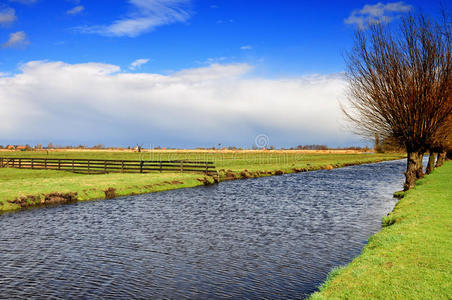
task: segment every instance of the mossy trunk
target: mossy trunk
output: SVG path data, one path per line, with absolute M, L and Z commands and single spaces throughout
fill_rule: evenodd
M 426 170 L 426 174 L 431 174 L 433 172 L 435 165 L 435 164 L 437 153 L 433 152 L 430 152 L 428 163 Z
M 422 167 L 422 163 L 423 153 L 419 152 L 408 152 L 407 157 L 407 169 L 405 174 L 406 178 L 406 180 L 404 186 L 404 191 L 406 191 L 414 187 L 416 183 L 417 179 L 424 177 L 423 176 Z
M 438 153 L 437 158 L 436 167 L 441 167 L 443 164 L 445 160 L 446 156 L 446 152 L 444 151 Z

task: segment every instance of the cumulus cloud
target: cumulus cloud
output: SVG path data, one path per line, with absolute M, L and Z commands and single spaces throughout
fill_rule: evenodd
M 3 43 L 2 47 L 5 48 L 22 48 L 26 47 L 29 43 L 29 41 L 27 39 L 26 33 L 23 31 L 18 31 L 20 32 L 11 33 L 7 42 Z
M 139 68 L 143 65 L 149 62 L 149 59 L 138 59 L 136 60 L 130 64 L 129 69 L 131 70 L 135 70 Z
M 382 23 L 388 23 L 401 14 L 407 12 L 413 7 L 403 2 L 392 2 L 385 4 L 379 3 L 372 5 L 367 4 L 362 8 L 353 10 L 353 11 L 348 18 L 343 21 L 347 24 L 353 24 L 357 26 L 362 29 L 366 27 L 371 24 Z
M 224 144 L 251 146 L 257 134 L 267 134 L 274 145 L 293 145 L 311 143 L 341 144 L 352 137 L 339 126 L 342 117 L 338 104 L 344 93 L 345 82 L 341 74 L 325 75 L 314 75 L 306 77 L 270 79 L 254 77 L 250 74 L 253 68 L 247 64 L 215 64 L 205 67 L 184 70 L 167 75 L 148 73 L 129 73 L 121 71 L 118 66 L 98 63 L 70 64 L 59 62 L 33 61 L 23 65 L 19 74 L 0 78 L 0 136 L 9 140 L 19 137 L 30 140 L 74 143 L 133 144 L 138 142 L 157 145 L 192 146 Z
M 80 5 L 78 5 L 71 9 L 66 12 L 67 14 L 74 15 L 81 13 L 84 9 L 84 6 Z
M 131 12 L 125 17 L 115 21 L 109 25 L 103 25 L 77 28 L 81 31 L 87 33 L 94 33 L 109 36 L 122 36 L 135 37 L 146 32 L 152 31 L 154 29 L 159 26 L 180 22 L 184 22 L 190 18 L 190 14 L 185 7 L 191 1 L 187 0 L 128 0 L 131 7 Z
M 0 25 L 5 26 L 12 24 L 17 18 L 15 14 L 15 10 L 12 8 L 6 7 L 2 7 L 4 8 L 0 8 Z

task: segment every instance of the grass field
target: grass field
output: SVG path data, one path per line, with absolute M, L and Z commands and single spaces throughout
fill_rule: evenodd
M 208 160 L 214 162 L 222 180 L 266 176 L 277 174 L 313 170 L 324 168 L 374 162 L 393 159 L 402 158 L 404 154 L 338 153 L 318 153 L 310 151 L 287 152 L 283 151 L 254 151 L 232 152 L 214 151 L 210 152 L 194 151 L 160 151 L 143 153 L 120 151 L 48 151 L 25 152 L 9 151 L 0 151 L 0 157 L 34 157 L 67 158 L 118 159 L 171 160 Z M 205 177 L 201 174 L 178 173 L 121 174 L 117 173 L 97 175 L 84 175 L 61 171 L 41 170 L 31 170 L 0 168 L 0 211 L 12 210 L 20 208 L 19 204 L 9 202 L 17 198 L 32 196 L 43 197 L 47 194 L 55 192 L 65 193 L 76 192 L 79 201 L 106 198 L 105 189 L 114 188 L 117 196 L 154 192 L 185 187 L 192 187 L 205 184 L 199 180 Z
M 219 151 L 185 150 L 158 150 L 148 151 L 140 153 L 132 151 L 87 150 L 83 151 L 70 150 L 57 150 L 53 151 L 31 151 L 27 152 L 15 151 L 0 151 L 0 157 L 32 157 L 67 158 L 133 160 L 187 160 L 210 161 L 215 162 L 216 170 L 229 169 L 235 172 L 239 172 L 245 169 L 252 171 L 275 170 L 291 171 L 293 167 L 300 168 L 318 167 L 329 165 L 337 167 L 350 163 L 361 163 L 392 159 L 403 158 L 406 154 L 392 153 L 378 154 L 344 150 L 342 151 L 302 151 L 282 151 L 278 150 L 272 151 L 254 151 L 250 150 L 244 151 Z
M 393 212 L 383 219 L 384 228 L 370 239 L 362 254 L 346 267 L 333 270 L 319 292 L 312 295 L 310 299 L 452 299 L 452 162 L 446 162 L 444 166 L 435 170 L 432 174 L 419 181 L 416 187 L 405 194 L 404 198 L 397 204 Z

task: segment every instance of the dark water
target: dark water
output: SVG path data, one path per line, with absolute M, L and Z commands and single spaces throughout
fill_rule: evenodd
M 379 231 L 382 217 L 392 210 L 396 201 L 391 194 L 402 187 L 405 160 L 321 171 L 222 183 L 217 186 L 188 189 L 101 201 L 88 202 L 0 215 L 0 298 L 82 298 L 89 299 L 112 298 L 205 298 L 300 298 L 314 291 L 333 267 L 346 264 L 359 254 L 370 235 Z

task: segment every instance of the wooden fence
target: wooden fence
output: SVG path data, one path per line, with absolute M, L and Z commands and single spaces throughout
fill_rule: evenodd
M 199 161 L 185 161 L 181 160 L 167 161 L 118 160 L 84 159 L 68 159 L 46 158 L 10 158 L 0 157 L 0 168 L 7 168 L 34 169 L 46 169 L 68 171 L 79 173 L 98 174 L 114 172 L 119 173 L 134 173 L 165 172 L 192 172 L 203 173 L 209 175 L 213 175 L 217 174 L 213 162 Z

